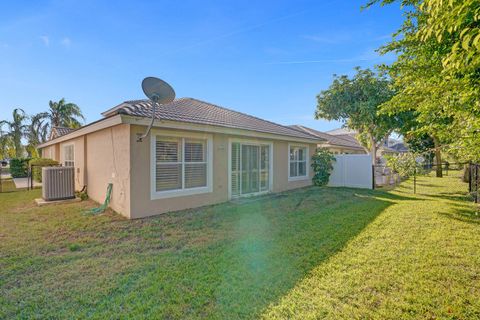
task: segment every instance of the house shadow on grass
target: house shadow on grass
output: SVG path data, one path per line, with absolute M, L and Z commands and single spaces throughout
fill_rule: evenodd
M 146 257 L 147 262 L 137 273 L 134 281 L 127 281 L 119 288 L 117 297 L 110 297 L 109 303 L 128 296 L 129 311 L 141 308 L 145 317 L 151 315 L 160 318 L 243 318 L 248 319 L 257 318 L 265 308 L 288 292 L 314 268 L 342 249 L 349 241 L 355 237 L 383 211 L 397 201 L 409 198 L 380 191 L 340 188 L 307 187 L 303 189 L 270 196 L 249 199 L 242 203 L 229 203 L 188 211 L 195 214 L 187 225 L 195 229 L 198 234 L 214 234 L 212 240 L 199 245 L 186 245 L 175 252 Z M 170 216 L 181 218 L 182 212 Z M 193 235 L 188 241 L 195 242 Z

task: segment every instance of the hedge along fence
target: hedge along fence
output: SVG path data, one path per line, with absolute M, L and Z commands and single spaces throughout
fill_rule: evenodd
M 10 173 L 13 178 L 17 178 L 26 177 L 28 176 L 28 166 L 30 159 L 28 158 L 15 158 L 10 160 Z
M 59 165 L 60 164 L 56 161 L 51 159 L 45 158 L 37 158 L 29 160 L 29 166 L 33 166 L 32 171 L 32 177 L 35 181 L 42 182 L 42 167 L 55 166 Z

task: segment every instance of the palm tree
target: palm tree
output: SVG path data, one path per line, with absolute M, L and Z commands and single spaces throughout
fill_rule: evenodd
M 5 121 L 0 121 L 0 160 L 3 159 L 7 158 L 7 150 L 9 142 L 10 136 L 9 138 L 8 132 L 4 131 L 3 130 L 3 126 L 5 125 Z
M 21 141 L 22 138 L 24 138 L 29 127 L 23 122 L 28 118 L 23 109 L 19 108 L 14 109 L 12 114 L 13 118 L 11 122 L 4 120 L 0 121 L 0 127 L 4 125 L 8 126 L 8 132 L 7 134 L 11 139 L 13 143 L 15 153 L 15 157 L 19 158 L 23 156 L 23 147 Z
M 63 98 L 57 102 L 49 100 L 49 105 L 48 118 L 52 127 L 57 126 L 67 127 L 72 128 L 79 128 L 82 124 L 81 120 L 84 121 L 85 119 L 80 109 L 76 104 L 72 103 L 66 103 L 65 99 Z
M 41 112 L 30 117 L 31 121 L 27 129 L 26 136 L 28 140 L 27 151 L 29 154 L 29 156 L 34 156 L 36 153 L 36 149 L 39 144 L 45 142 L 47 139 L 47 135 L 49 130 L 48 113 L 46 112 Z

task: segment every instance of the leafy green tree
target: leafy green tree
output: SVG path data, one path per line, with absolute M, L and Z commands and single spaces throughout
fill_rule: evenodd
M 333 82 L 327 90 L 321 91 L 317 98 L 317 106 L 315 114 L 315 119 L 320 119 L 335 120 L 344 122 L 347 127 L 358 132 L 360 142 L 372 154 L 372 164 L 375 164 L 377 150 L 389 136 L 399 125 L 401 120 L 401 116 L 397 114 L 392 115 L 379 113 L 380 106 L 391 99 L 395 93 L 391 88 L 390 80 L 383 75 L 379 75 L 368 69 L 356 68 L 356 74 L 351 78 L 345 75 L 339 76 L 335 76 Z
M 67 103 L 63 97 L 59 102 L 49 101 L 49 110 L 46 114 L 46 116 L 49 120 L 51 127 L 58 126 L 73 128 L 76 128 L 80 127 L 85 119 L 80 108 L 76 104 L 72 103 Z
M 408 146 L 411 152 L 421 155 L 426 159 L 427 163 L 432 163 L 434 155 L 435 145 L 433 139 L 427 134 L 413 134 L 415 133 L 404 136 L 404 141 Z
M 23 109 L 17 108 L 13 110 L 12 117 L 12 121 L 4 120 L 0 122 L 0 126 L 5 125 L 8 129 L 8 135 L 12 141 L 14 149 L 14 153 L 15 157 L 20 158 L 23 156 L 22 138 L 24 138 L 26 134 L 28 127 L 25 122 L 28 118 Z
M 418 131 L 431 135 L 435 143 L 437 162 L 441 160 L 440 149 L 446 150 L 462 160 L 480 160 L 480 145 L 479 141 L 480 123 L 480 42 L 480 4 L 478 0 L 373 0 L 367 3 L 367 7 L 377 3 L 384 5 L 396 2 L 401 3 L 404 8 L 405 21 L 391 41 L 380 50 L 384 53 L 395 52 L 398 58 L 391 66 L 385 66 L 394 82 L 397 93 L 390 106 L 386 106 L 391 112 L 395 108 L 405 108 L 416 111 L 421 126 Z

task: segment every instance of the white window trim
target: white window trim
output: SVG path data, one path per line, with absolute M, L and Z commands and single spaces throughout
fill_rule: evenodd
M 76 156 L 75 147 L 75 143 L 73 142 L 69 142 L 71 143 L 65 143 L 61 144 L 60 151 L 60 162 L 64 167 L 65 165 L 65 160 L 66 162 L 65 155 L 65 148 L 69 146 L 73 146 L 73 156 L 74 168 L 76 165 L 76 161 L 75 154 Z
M 274 163 L 273 154 L 274 156 L 273 149 L 273 142 L 269 141 L 264 141 L 244 139 L 233 138 L 229 138 L 228 143 L 228 199 L 246 197 L 254 196 L 268 193 L 273 191 L 273 161 Z M 269 146 L 269 181 L 268 190 L 256 192 L 257 193 L 251 193 L 232 197 L 232 191 L 231 180 L 232 170 L 231 166 L 232 158 L 231 149 L 233 143 L 238 143 L 246 145 L 265 146 Z
M 298 181 L 309 180 L 310 178 L 310 158 L 309 145 L 303 144 L 288 143 L 288 148 L 287 152 L 288 160 L 288 181 Z M 306 148 L 306 174 L 305 176 L 301 176 L 291 177 L 290 172 L 290 151 L 291 147 L 295 147 Z
M 150 178 L 151 182 L 150 186 L 151 200 L 163 199 L 207 193 L 213 192 L 213 138 L 211 134 L 207 134 L 188 132 L 174 132 L 152 129 L 150 136 Z M 159 136 L 166 138 L 175 138 L 196 139 L 205 140 L 207 141 L 206 146 L 207 150 L 206 154 L 207 158 L 206 160 L 207 164 L 207 184 L 205 187 L 160 191 L 156 191 L 156 161 L 155 154 L 156 137 Z M 182 157 L 184 157 L 184 150 L 182 150 Z

